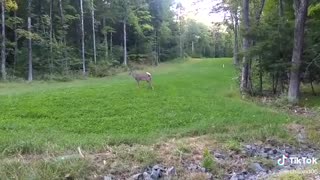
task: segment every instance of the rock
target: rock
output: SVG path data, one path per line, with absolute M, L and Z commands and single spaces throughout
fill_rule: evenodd
M 176 171 L 175 167 L 172 167 L 168 169 L 166 173 L 168 176 L 175 176 L 176 175 Z
M 187 169 L 191 172 L 200 172 L 205 173 L 206 171 L 206 169 L 198 165 L 192 164 L 190 164 Z
M 164 172 L 165 172 L 164 168 L 158 165 L 156 165 L 152 168 L 151 177 L 152 179 L 156 180 L 162 177 Z
M 271 150 L 267 153 L 270 157 L 271 155 L 271 158 L 275 156 L 278 152 L 276 149 L 273 149 Z
M 315 149 L 311 148 L 309 148 L 309 151 L 313 153 L 316 151 Z
M 238 180 L 237 174 L 235 173 L 233 173 L 232 178 L 231 176 L 230 180 Z
M 250 169 L 251 170 L 255 173 L 263 172 L 267 172 L 266 171 L 264 168 L 263 169 L 259 163 L 252 163 L 252 165 L 251 163 L 249 167 Z
M 153 179 L 150 174 L 149 174 L 146 172 L 144 172 L 143 175 L 144 180 L 153 180 Z
M 207 179 L 210 180 L 214 180 L 214 177 L 212 173 L 207 173 L 206 176 L 207 174 Z
M 269 155 L 273 155 L 273 151 L 271 150 L 266 153 Z
M 151 176 L 152 179 L 157 180 L 161 177 L 160 171 L 152 171 Z
M 220 179 L 229 180 L 231 179 L 233 174 L 229 174 L 225 173 L 223 176 L 224 177 L 220 177 L 222 178 Z
M 245 180 L 245 179 L 244 175 L 240 174 L 239 176 L 238 174 L 237 180 Z
M 288 146 L 285 150 L 285 153 L 290 154 L 294 153 L 293 152 L 293 149 L 289 147 Z
M 302 144 L 301 147 L 302 149 L 306 150 L 310 147 L 308 145 L 304 144 Z M 302 141 L 301 143 L 303 143 Z
M 252 146 L 251 150 L 252 149 L 255 153 L 257 151 L 257 147 L 256 146 Z
M 258 141 L 254 143 L 256 146 L 260 146 L 264 144 L 262 141 Z
M 104 180 L 113 180 L 113 177 L 111 176 L 104 176 Z
M 247 151 L 243 150 L 241 150 L 240 154 L 244 156 L 245 158 L 247 154 L 248 155 Z
M 273 154 L 277 154 L 278 152 L 278 150 L 276 149 L 274 149 L 272 150 Z
M 142 173 L 138 173 L 140 174 L 136 174 L 130 177 L 129 179 L 132 180 L 144 180 L 144 177 Z
M 302 143 L 306 141 L 306 140 L 305 136 L 301 133 L 300 132 L 297 136 L 297 138 L 298 142 Z
M 277 141 L 273 139 L 268 139 L 267 141 L 270 145 L 275 146 L 277 145 Z
M 222 154 L 216 152 L 215 154 L 214 152 L 214 156 L 219 159 L 225 159 L 225 156 Z
M 248 172 L 246 171 L 244 171 L 240 174 L 247 175 L 248 175 Z
M 73 178 L 70 174 L 66 174 L 65 177 L 66 180 L 72 180 Z
M 262 152 L 261 157 L 266 158 L 270 157 L 269 156 L 267 153 L 263 153 Z
M 246 180 L 247 178 L 246 179 L 246 174 L 240 173 L 239 174 L 233 173 L 233 174 L 230 180 Z
M 272 150 L 272 147 L 271 146 L 267 146 L 265 147 L 264 148 L 264 153 L 266 153 Z
M 247 155 L 251 157 L 255 156 L 257 153 L 257 147 L 254 145 L 246 145 L 245 147 L 246 149 L 245 150 Z
M 186 168 L 190 171 L 195 171 L 197 168 L 197 166 L 193 164 L 191 164 Z

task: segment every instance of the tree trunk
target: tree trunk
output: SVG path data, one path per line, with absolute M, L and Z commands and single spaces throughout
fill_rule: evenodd
M 243 57 L 241 78 L 240 89 L 241 93 L 244 94 L 248 92 L 250 83 L 249 74 L 250 73 L 249 66 L 249 58 L 247 54 L 245 54 Z M 248 33 L 250 27 L 249 14 L 249 0 L 243 0 L 243 17 L 245 32 Z M 243 38 L 243 51 L 246 53 L 248 52 L 250 46 L 249 42 L 250 42 L 248 37 L 246 34 Z
M 282 46 L 283 48 L 282 42 L 283 44 L 282 35 L 282 30 L 284 21 L 282 20 L 284 20 L 283 16 L 284 16 L 283 0 L 279 0 L 279 21 L 278 28 L 279 44 L 279 59 L 283 59 L 283 50 Z M 283 73 L 280 73 L 280 89 L 281 93 L 284 92 L 285 88 L 284 89 L 284 84 Z
M 111 32 L 110 35 L 110 53 L 112 59 L 113 51 L 113 32 Z
M 283 0 L 279 0 L 279 16 L 282 17 L 283 17 L 284 13 Z
M 105 52 L 105 60 L 107 60 L 109 55 L 108 50 L 108 32 L 104 32 L 103 36 L 104 35 Z M 106 26 L 106 20 L 104 16 L 103 18 L 103 28 L 107 27 Z
M 17 30 L 17 26 L 15 22 L 14 25 L 14 43 L 15 41 L 14 46 L 14 55 L 13 70 L 13 74 L 15 74 L 16 65 L 17 61 L 18 53 L 18 41 Z M 14 18 L 18 17 L 17 16 L 17 14 L 15 10 L 14 12 Z
M 265 0 L 261 0 L 261 5 L 259 10 L 256 15 L 256 19 L 257 23 L 259 23 L 261 18 L 262 13 L 265 5 Z
M 86 67 L 85 52 L 85 44 L 84 39 L 85 41 L 84 28 L 84 24 L 83 9 L 83 0 L 80 0 L 80 9 L 81 13 L 80 11 L 81 19 L 81 42 L 82 50 L 81 54 L 82 53 L 83 69 L 83 74 L 85 77 L 86 73 Z
M 279 74 L 277 71 L 275 78 L 275 83 L 274 90 L 274 94 L 277 94 L 278 87 L 279 81 Z
M 63 8 L 62 0 L 59 0 L 59 8 L 61 20 L 61 27 L 62 25 L 64 32 L 65 30 L 65 26 L 64 28 L 65 23 L 65 19 L 64 15 Z M 63 51 L 63 55 L 65 60 L 64 60 L 66 72 L 68 75 L 68 68 L 69 70 L 68 63 L 67 54 L 65 49 L 61 50 Z M 66 38 L 64 33 L 62 39 L 62 43 L 65 47 L 66 45 Z
M 158 66 L 161 61 L 161 44 L 159 38 L 159 34 L 158 37 L 158 46 L 157 50 L 158 48 L 158 53 L 157 66 Z
M 93 45 L 94 57 L 94 61 L 95 65 L 97 62 L 97 58 L 96 45 L 96 40 L 95 25 L 95 14 L 94 5 L 94 1 L 92 0 L 91 3 L 91 7 L 92 23 L 92 29 L 93 33 L 92 31 L 93 35 L 92 33 L 93 37 Z
M 274 95 L 275 93 L 274 94 L 275 89 L 275 74 L 273 72 L 272 77 L 272 91 Z
M 313 81 L 314 81 L 311 74 L 309 75 L 310 83 L 313 95 L 316 96 L 317 95 L 314 88 Z
M 191 46 L 192 51 L 192 55 L 194 55 L 194 41 L 192 41 L 192 46 L 191 44 L 192 48 Z
M 234 58 L 234 65 L 239 66 L 239 62 L 240 62 L 238 54 L 239 54 L 239 45 L 238 34 L 239 22 L 238 13 L 239 12 L 235 11 L 234 16 L 234 24 L 235 22 L 234 27 L 234 55 L 233 60 Z
M 304 41 L 304 36 L 305 24 L 307 16 L 307 12 L 308 8 L 309 0 L 295 0 L 295 13 L 296 17 L 295 20 L 294 41 L 294 45 L 292 58 L 291 69 L 289 87 L 288 98 L 289 102 L 295 104 L 299 102 L 300 84 L 300 69 L 302 62 L 303 45 Z
M 262 61 L 261 63 L 262 60 L 260 56 L 259 61 L 259 91 L 262 96 L 263 92 L 263 76 Z
M 49 60 L 50 62 L 49 61 L 50 66 L 49 64 L 50 74 L 54 73 L 53 72 L 53 57 L 52 59 L 53 51 L 53 0 L 50 0 L 50 13 L 49 11 L 50 17 L 50 55 Z
M 182 37 L 181 26 L 180 24 L 179 26 L 179 44 L 180 54 L 180 58 L 183 58 L 183 52 L 182 41 Z M 179 23 L 181 24 L 181 22 Z
M 155 60 L 154 65 L 157 66 L 158 66 L 159 60 L 159 54 L 158 45 L 159 41 L 158 43 L 159 40 L 158 35 L 159 34 L 158 30 L 155 30 L 155 39 L 154 46 Z
M 62 0 L 59 0 L 59 8 L 61 19 L 62 26 L 64 26 L 64 15 L 62 5 Z M 64 28 L 63 27 L 63 29 L 64 29 Z
M 2 0 L 1 2 L 2 18 L 2 39 L 1 56 L 1 69 L 2 79 L 5 80 L 6 80 L 6 34 L 5 30 L 6 32 L 5 17 L 5 0 Z
M 216 54 L 217 49 L 216 44 L 217 44 L 216 40 L 217 41 L 215 32 L 213 32 L 213 36 L 214 40 L 213 45 L 213 57 L 216 58 L 216 56 L 217 52 Z
M 124 55 L 124 61 L 123 63 L 126 67 L 127 65 L 127 41 L 126 26 L 126 22 L 124 19 L 123 24 L 123 31 L 124 45 L 124 53 L 123 51 Z
M 32 0 L 28 0 L 28 30 L 29 34 L 28 43 L 28 80 L 29 82 L 33 81 L 33 69 L 32 60 L 33 62 L 32 57 L 32 37 L 31 32 L 32 34 L 31 29 L 31 8 Z

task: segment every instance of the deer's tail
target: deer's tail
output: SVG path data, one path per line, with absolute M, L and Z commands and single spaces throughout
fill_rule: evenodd
M 152 77 L 151 73 L 147 72 L 145 73 L 150 77 Z

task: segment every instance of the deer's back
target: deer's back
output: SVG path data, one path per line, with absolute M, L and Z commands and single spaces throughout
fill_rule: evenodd
M 145 74 L 135 74 L 134 77 L 137 81 L 150 81 L 151 79 L 151 77 L 149 75 Z

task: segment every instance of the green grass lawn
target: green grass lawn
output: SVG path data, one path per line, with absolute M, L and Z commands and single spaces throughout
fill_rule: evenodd
M 146 84 L 139 89 L 132 78 L 125 74 L 109 78 L 81 80 L 63 83 L 53 83 L 37 82 L 30 84 L 0 84 L 0 151 L 4 155 L 13 155 L 19 153 L 27 153 L 64 152 L 70 150 L 74 150 L 79 146 L 87 150 L 98 150 L 106 145 L 125 143 L 131 144 L 136 143 L 153 143 L 163 138 L 209 134 L 219 138 L 245 141 L 264 140 L 270 138 L 289 138 L 282 127 L 286 123 L 298 120 L 286 114 L 241 100 L 238 94 L 238 85 L 234 79 L 236 76 L 231 59 L 210 59 L 206 60 L 193 60 L 182 63 L 172 63 L 164 64 L 157 68 L 149 69 L 153 74 L 155 91 L 149 90 Z

